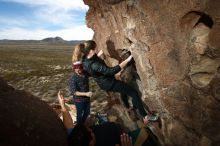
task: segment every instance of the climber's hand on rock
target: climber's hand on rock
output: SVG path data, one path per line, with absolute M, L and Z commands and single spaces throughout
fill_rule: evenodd
M 133 56 L 131 54 L 126 60 L 129 62 L 132 60 Z
M 114 75 L 117 80 L 121 80 L 121 74 L 123 70 L 123 68 L 121 71 Z
M 128 58 L 119 64 L 120 68 L 122 69 L 130 62 L 133 57 L 131 54 Z

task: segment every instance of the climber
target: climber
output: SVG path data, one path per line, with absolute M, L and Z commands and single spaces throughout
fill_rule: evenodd
M 65 104 L 65 100 L 63 96 L 59 90 L 58 95 L 58 100 L 61 107 L 61 111 L 62 113 L 64 126 L 66 129 L 68 134 L 68 138 L 69 146 L 120 146 L 119 144 L 121 143 L 121 146 L 128 146 L 132 146 L 132 142 L 130 137 L 126 134 L 125 133 L 121 133 L 121 128 L 116 124 L 111 122 L 107 122 L 101 125 L 97 125 L 92 127 L 88 127 L 83 123 L 79 123 L 81 124 L 74 125 L 70 114 L 67 109 Z
M 69 81 L 69 87 L 71 95 L 73 95 L 74 102 L 76 107 L 77 115 L 77 124 L 84 123 L 90 113 L 90 98 L 92 97 L 92 93 L 93 92 L 89 91 L 89 82 L 87 74 L 83 71 L 83 67 L 81 62 L 80 59 L 81 54 L 80 49 L 84 47 L 84 45 L 82 44 L 77 44 L 73 52 L 72 61 L 73 62 L 72 67 L 74 72 L 72 76 Z
M 70 79 L 69 82 L 69 87 L 71 95 L 73 95 L 73 97 L 75 104 L 77 112 L 77 121 L 78 125 L 80 122 L 85 122 L 86 119 L 90 113 L 90 99 L 92 95 L 92 93 L 93 92 L 89 91 L 89 86 L 88 73 L 83 70 L 83 67 L 81 61 L 81 57 L 82 57 L 81 53 L 81 49 L 84 48 L 84 44 L 77 44 L 74 49 L 73 51 L 72 60 L 72 66 L 74 73 Z M 103 53 L 101 50 L 98 54 L 98 56 L 101 56 Z
M 98 57 L 97 58 L 96 49 L 96 45 L 95 41 L 89 40 L 84 43 L 84 48 L 82 48 L 83 58 L 83 66 L 86 71 L 92 76 L 102 90 L 122 93 L 132 97 L 132 102 L 135 107 L 139 110 L 139 112 L 143 117 L 143 122 L 146 123 L 149 121 L 156 121 L 158 118 L 158 116 L 151 114 L 144 109 L 143 104 L 140 97 L 138 95 L 137 91 L 133 89 L 133 88 L 121 81 L 115 79 L 114 75 L 121 71 L 127 64 L 131 61 L 132 57 L 131 55 L 126 59 L 120 63 L 120 64 L 113 67 L 108 67 L 103 60 Z

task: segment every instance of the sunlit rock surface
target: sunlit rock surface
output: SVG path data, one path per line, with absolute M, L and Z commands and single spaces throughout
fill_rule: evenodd
M 155 129 L 160 140 L 163 145 L 174 145 L 213 146 L 220 145 L 220 82 L 220 10 L 220 1 L 216 0 L 118 0 L 84 0 L 85 4 L 89 5 L 89 10 L 86 17 L 87 21 L 87 26 L 93 29 L 95 33 L 94 39 L 96 40 L 99 50 L 102 49 L 107 56 L 106 61 L 109 65 L 116 65 L 121 59 L 120 55 L 118 50 L 130 50 L 134 58 L 137 72 L 140 79 L 138 83 L 144 101 L 151 109 L 159 112 L 161 117 L 162 125 L 160 129 Z

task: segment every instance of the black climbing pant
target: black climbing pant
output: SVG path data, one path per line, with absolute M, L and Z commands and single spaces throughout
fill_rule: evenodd
M 132 99 L 132 103 L 138 110 L 140 114 L 144 117 L 148 114 L 147 113 L 143 106 L 142 100 L 141 99 L 138 94 L 138 92 L 131 87 L 125 83 L 121 81 L 117 80 L 109 91 L 115 92 L 119 92 L 120 93 L 131 97 Z M 127 98 L 125 97 L 124 97 L 123 98 Z M 124 100 L 126 99 L 122 99 Z

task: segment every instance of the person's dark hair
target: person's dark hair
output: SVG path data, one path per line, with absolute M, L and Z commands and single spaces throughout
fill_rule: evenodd
M 75 126 L 73 130 L 69 136 L 68 140 L 69 144 L 69 146 L 89 146 L 90 140 L 92 139 L 91 134 L 91 133 L 84 124 L 79 124 Z
M 82 52 L 85 54 L 83 55 L 88 55 L 88 54 L 90 50 L 94 50 L 96 47 L 96 42 L 92 40 L 87 40 L 89 41 L 84 42 L 84 49 L 83 47 Z

